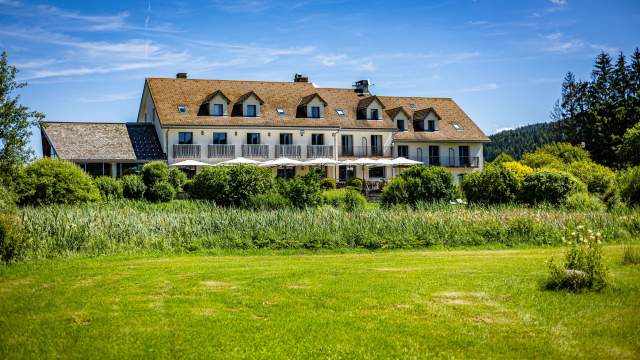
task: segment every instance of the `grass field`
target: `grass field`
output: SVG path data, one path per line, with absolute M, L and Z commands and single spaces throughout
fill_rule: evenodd
M 148 257 L 105 257 L 29 262 L 0 267 L 0 358 L 136 358 L 147 357 L 170 358 L 307 358 L 312 357 L 443 358 L 640 358 L 640 265 L 622 265 L 622 246 L 607 246 L 606 255 L 614 285 L 603 292 L 579 294 L 543 291 L 540 286 L 546 275 L 545 259 L 562 254 L 562 248 L 509 250 L 405 251 L 283 254 L 262 252 L 255 255 Z

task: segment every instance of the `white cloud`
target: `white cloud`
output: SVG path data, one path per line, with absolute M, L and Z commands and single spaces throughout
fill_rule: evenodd
M 81 98 L 77 99 L 78 102 L 90 103 L 113 102 L 127 100 L 131 99 L 138 98 L 140 95 L 139 91 L 133 91 L 131 92 L 117 93 L 109 94 L 105 94 L 93 97 Z
M 16 0 L 0 0 L 0 5 L 8 6 L 13 7 L 17 7 L 21 5 L 21 2 Z
M 588 50 L 606 51 L 609 52 L 617 52 L 616 48 L 601 44 L 597 44 L 591 43 L 582 39 L 568 36 L 561 32 L 556 32 L 541 36 L 541 41 L 539 41 L 534 43 L 535 46 L 546 52 L 561 53 L 567 53 Z
M 115 30 L 125 27 L 125 19 L 129 16 L 129 12 L 122 12 L 115 15 L 102 16 L 90 15 L 84 15 L 75 11 L 67 11 L 51 5 L 38 5 L 37 9 L 48 16 L 58 17 L 59 18 L 69 20 L 76 20 L 92 24 L 87 28 L 90 30 Z
M 481 20 L 477 21 L 468 21 L 467 24 L 472 25 L 488 25 L 489 23 L 489 21 Z
M 559 6 L 564 6 L 568 4 L 568 1 L 566 0 L 548 0 L 553 4 Z
M 496 129 L 494 133 L 499 133 L 505 131 L 513 130 L 518 127 L 516 126 L 512 126 L 514 127 L 504 127 Z
M 339 63 L 340 62 L 348 58 L 346 54 L 323 54 L 316 56 L 316 59 L 323 65 L 327 67 L 332 67 Z
M 359 70 L 370 72 L 374 72 L 377 68 L 373 61 L 370 57 L 364 57 L 354 58 L 346 54 L 318 54 L 315 58 L 317 62 L 327 67 L 332 67 L 341 66 L 352 67 Z

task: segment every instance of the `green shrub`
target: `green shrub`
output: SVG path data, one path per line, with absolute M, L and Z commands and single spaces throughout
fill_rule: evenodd
M 628 265 L 635 265 L 640 264 L 640 246 L 625 245 L 623 255 L 623 264 Z
M 131 174 L 132 175 L 127 175 L 122 178 L 121 181 L 123 192 L 123 197 L 129 199 L 137 200 L 141 200 L 144 198 L 144 194 L 147 187 L 140 176 Z
M 141 175 L 145 185 L 148 187 L 160 182 L 169 182 L 169 167 L 165 161 L 153 161 L 147 163 L 142 167 L 141 171 Z
M 15 194 L 0 184 L 0 212 L 5 211 L 11 211 L 15 210 L 17 198 Z
M 411 167 L 389 182 L 383 190 L 381 200 L 384 205 L 403 204 L 409 204 L 414 205 L 419 202 L 432 202 L 447 201 L 452 199 L 454 191 L 453 176 L 449 171 L 442 167 L 429 167 L 422 165 L 417 165 Z
M 595 233 L 591 230 L 586 230 L 583 226 L 578 226 L 575 232 L 572 233 L 571 247 L 565 256 L 564 262 L 560 264 L 554 262 L 552 258 L 549 264 L 550 276 L 546 284 L 546 288 L 550 290 L 560 290 L 564 289 L 573 291 L 590 290 L 600 290 L 606 287 L 608 283 L 608 272 L 603 260 L 603 253 L 601 243 L 601 237 L 599 233 Z
M 542 152 L 535 152 L 533 153 L 525 153 L 522 158 L 521 162 L 522 164 L 532 168 L 553 167 L 562 168 L 563 166 L 562 160 L 555 156 L 548 153 Z
M 462 187 L 467 200 L 471 203 L 482 204 L 493 204 L 514 202 L 517 198 L 521 183 L 513 172 L 502 166 L 496 166 L 490 165 L 480 172 L 474 172 L 465 176 L 463 180 Z
M 169 171 L 168 179 L 169 183 L 173 186 L 176 191 L 185 191 L 183 187 L 185 182 L 187 181 L 187 176 L 185 172 L 180 169 L 176 167 L 172 167 Z
M 512 173 L 520 183 L 523 181 L 525 176 L 533 172 L 532 168 L 528 166 L 516 161 L 510 162 L 504 162 L 499 165 Z
M 586 186 L 573 176 L 563 171 L 553 169 L 545 168 L 536 171 L 526 176 L 523 182 L 521 193 L 521 197 L 523 201 L 530 204 L 547 203 L 556 205 L 561 203 L 570 195 L 577 192 L 586 190 Z
M 510 155 L 504 152 L 501 152 L 491 163 L 491 164 L 496 165 L 506 162 L 512 162 L 515 160 Z
M 585 192 L 578 192 L 568 196 L 563 203 L 563 207 L 569 210 L 578 211 L 603 211 L 606 207 L 604 203 L 599 199 Z
M 552 143 L 546 144 L 536 150 L 536 153 L 540 152 L 549 154 L 554 156 L 562 161 L 563 163 L 568 164 L 578 161 L 590 161 L 590 154 L 584 148 L 567 143 L 559 142 Z
M 283 196 L 288 199 L 291 205 L 299 208 L 314 207 L 320 204 L 321 200 L 321 175 L 316 171 L 310 170 L 303 175 L 298 175 L 293 179 L 284 183 L 281 191 Z
M 0 211 L 0 262 L 12 262 L 22 258 L 29 247 L 28 240 L 28 236 L 23 226 L 21 218 L 12 211 Z
M 264 194 L 274 190 L 274 183 L 271 169 L 252 166 L 236 166 L 232 167 L 207 167 L 193 178 L 191 193 L 194 198 L 212 201 L 221 206 L 240 206 L 249 204 L 252 197 L 259 194 Z
M 115 200 L 123 198 L 123 191 L 121 182 L 109 176 L 103 176 L 95 179 L 95 184 L 99 191 L 103 200 Z
M 275 210 L 290 207 L 290 201 L 281 194 L 277 192 L 269 192 L 271 193 L 259 194 L 252 196 L 249 205 L 250 208 L 261 210 Z
M 172 185 L 167 181 L 162 181 L 154 184 L 146 189 L 144 195 L 147 200 L 153 202 L 167 202 L 172 200 L 175 198 L 176 192 Z
M 192 186 L 193 182 L 191 179 L 187 179 L 182 185 L 182 190 L 186 193 L 191 193 L 192 189 Z
M 622 173 L 620 175 L 618 182 L 618 186 L 620 190 L 620 196 L 622 200 L 626 203 L 631 206 L 640 206 L 640 166 L 636 167 L 633 167 Z
M 611 189 L 615 182 L 615 174 L 611 169 L 593 162 L 589 160 L 585 161 L 584 160 L 571 163 L 566 170 L 576 177 L 586 185 L 589 192 L 595 194 L 604 194 Z
M 321 183 L 321 188 L 324 190 L 328 190 L 335 189 L 336 187 L 336 183 L 335 179 L 331 178 L 324 178 Z
M 329 190 L 323 191 L 321 195 L 323 204 L 332 206 L 338 208 L 344 209 L 348 211 L 352 211 L 358 209 L 364 208 L 367 203 L 366 198 L 359 192 L 355 190 L 344 188 L 346 189 Z
M 73 163 L 65 160 L 46 158 L 42 158 L 27 165 L 24 170 L 24 176 L 19 187 L 19 200 L 21 204 L 30 204 L 39 205 L 61 203 L 72 204 L 100 200 L 100 194 L 91 177 L 84 172 L 80 167 Z
M 627 129 L 622 139 L 622 142 L 616 151 L 619 159 L 620 163 L 624 163 L 632 165 L 640 165 L 640 121 L 631 128 Z
M 362 191 L 364 188 L 364 184 L 362 179 L 358 178 L 352 178 L 348 181 L 347 185 L 358 191 Z

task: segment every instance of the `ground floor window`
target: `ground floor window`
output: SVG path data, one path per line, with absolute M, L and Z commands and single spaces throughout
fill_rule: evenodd
M 277 177 L 283 178 L 286 179 L 290 179 L 294 177 L 295 175 L 295 168 L 293 167 L 287 167 L 285 168 L 278 168 L 277 171 Z
M 119 163 L 117 167 L 117 177 L 120 178 L 126 175 L 134 174 L 138 174 L 143 164 L 137 163 Z
M 355 177 L 355 168 L 351 166 L 347 166 L 343 165 L 339 167 L 339 181 L 348 181 L 353 178 Z
M 373 167 L 369 168 L 369 178 L 384 178 L 385 176 L 385 167 Z
M 399 157 L 403 157 L 408 158 L 408 153 L 409 153 L 407 145 L 399 145 L 397 148 L 397 156 Z
M 112 169 L 110 163 L 85 163 L 80 165 L 84 170 L 88 174 L 95 177 L 104 176 L 112 176 Z

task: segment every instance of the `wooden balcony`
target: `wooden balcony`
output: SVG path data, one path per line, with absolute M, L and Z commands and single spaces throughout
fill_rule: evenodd
M 201 146 L 194 144 L 173 144 L 173 159 L 197 159 L 201 158 Z

